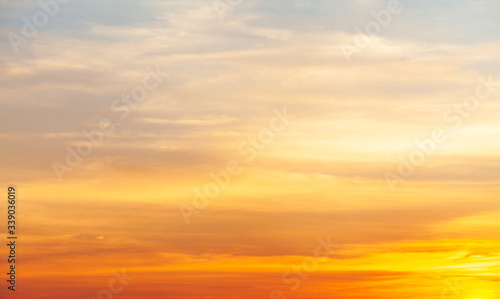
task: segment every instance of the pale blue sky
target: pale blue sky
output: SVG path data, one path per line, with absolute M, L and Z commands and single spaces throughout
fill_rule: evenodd
M 78 139 L 82 129 L 91 128 L 103 117 L 109 117 L 111 102 L 135 85 L 144 76 L 146 67 L 159 64 L 170 73 L 169 79 L 152 93 L 151 99 L 133 112 L 109 144 L 116 155 L 139 152 L 135 157 L 147 157 L 158 140 L 170 140 L 180 148 L 188 151 L 202 143 L 206 144 L 205 151 L 220 151 L 225 143 L 231 151 L 234 141 L 220 136 L 246 134 L 272 109 L 285 103 L 300 113 L 303 120 L 331 119 L 335 116 L 340 122 L 359 118 L 363 121 L 387 120 L 387 130 L 397 129 L 394 139 L 426 134 L 428 127 L 440 125 L 442 110 L 449 104 L 468 95 L 477 82 L 478 76 L 497 72 L 499 68 L 500 30 L 500 2 L 491 0 L 469 1 L 402 1 L 404 11 L 392 17 L 392 22 L 348 63 L 341 50 L 341 45 L 353 42 L 355 25 L 363 28 L 372 18 L 370 12 L 387 8 L 387 1 L 368 0 L 364 1 L 257 1 L 245 0 L 220 20 L 211 1 L 69 1 L 28 44 L 21 44 L 19 54 L 14 52 L 7 37 L 10 31 L 21 35 L 22 17 L 30 17 L 39 10 L 37 1 L 1 1 L 0 88 L 2 111 L 2 137 L 12 144 L 10 161 L 25 161 L 26 165 L 46 171 L 51 162 L 64 155 L 64 146 Z M 157 118 L 202 120 L 217 118 L 232 120 L 231 132 L 225 132 L 227 126 L 214 124 L 208 137 L 200 127 L 192 124 L 148 123 Z M 35 146 L 47 147 L 34 167 L 27 157 L 31 152 L 18 150 L 26 141 L 18 136 L 28 136 Z M 482 118 L 494 121 L 496 103 L 485 111 Z M 129 136 L 144 138 L 144 148 L 138 149 Z M 101 158 L 98 151 L 90 160 Z M 479 116 L 476 121 L 485 122 Z

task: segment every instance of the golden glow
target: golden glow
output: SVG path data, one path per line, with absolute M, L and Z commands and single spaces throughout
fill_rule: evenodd
M 352 29 L 383 1 L 245 1 L 222 23 L 211 5 L 213 1 L 125 1 L 122 9 L 90 1 L 73 1 L 17 54 L 2 57 L 0 70 L 2 166 L 1 181 L 18 187 L 20 224 L 19 298 L 39 299 L 95 298 L 114 276 L 111 271 L 123 269 L 136 277 L 115 298 L 138 299 L 267 299 L 275 288 L 283 291 L 289 299 L 500 299 L 500 90 L 492 91 L 469 116 L 459 118 L 452 109 L 476 93 L 484 77 L 499 82 L 498 1 L 403 1 L 409 6 L 364 50 L 347 63 L 340 45 L 359 37 Z M 170 75 L 122 120 L 59 182 L 51 166 L 54 161 L 67 164 L 67 146 L 74 147 L 104 118 L 121 119 L 113 101 L 142 82 L 148 67 L 158 66 Z M 400 159 L 406 159 L 438 130 L 443 130 L 447 139 L 434 147 L 424 161 L 392 188 L 384 174 L 402 172 Z M 269 126 L 276 110 L 285 109 L 295 117 L 250 159 L 240 146 Z M 205 202 L 194 197 L 234 159 L 242 171 Z M 2 1 L 2 16 L 7 20 L 0 27 L 4 37 L 27 13 L 30 1 Z M 319 239 L 329 237 L 339 247 L 313 260 Z M 188 225 L 179 211 L 179 203 L 197 209 Z M 0 246 L 0 261 L 8 254 L 3 242 Z M 305 263 L 318 263 L 313 271 L 304 271 Z M 0 298 L 10 295 L 0 282 Z M 5 267 L 0 262 L 1 283 L 5 281 Z M 11 50 L 5 38 L 1 55 Z

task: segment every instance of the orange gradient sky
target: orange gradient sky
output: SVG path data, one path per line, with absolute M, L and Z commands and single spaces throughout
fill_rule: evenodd
M 500 90 L 500 22 L 500 3 L 492 0 L 468 1 L 401 1 L 401 12 L 391 16 L 391 21 L 380 33 L 370 36 L 370 44 L 346 59 L 342 47 L 362 37 L 354 30 L 374 21 L 373 13 L 386 9 L 389 1 L 245 0 L 231 7 L 221 20 L 211 1 L 75 1 L 60 5 L 57 14 L 16 52 L 7 37 L 10 31 L 21 35 L 23 20 L 41 9 L 37 1 L 2 1 L 0 32 L 5 38 L 0 42 L 1 180 L 6 193 L 7 186 L 16 185 L 18 200 L 18 227 L 17 292 L 8 291 L 5 273 L 0 275 L 0 298 L 43 299 L 103 298 L 115 271 L 135 277 L 111 298 L 224 299 L 286 298 L 291 299 L 349 298 L 356 299 L 500 299 Z M 75 148 L 85 137 L 82 131 L 98 130 L 102 119 L 112 120 L 113 130 L 102 135 L 104 140 L 59 180 L 53 168 L 54 162 L 67 166 L 68 147 Z M 210 174 L 224 172 L 229 161 L 237 161 L 242 173 L 230 176 L 230 182 L 201 207 L 193 207 L 194 188 L 201 191 L 214 180 Z M 433 150 L 411 175 L 402 177 L 397 167 L 437 130 L 442 130 L 445 141 L 433 144 Z M 157 67 L 167 74 L 142 103 L 126 108 L 118 99 L 134 90 Z M 251 159 L 244 148 L 284 110 L 293 115 Z M 0 273 L 7 271 L 6 223 L 1 225 Z M 314 258 L 319 239 L 331 239 L 333 250 L 321 249 L 321 257 Z M 472 110 L 463 100 L 479 95 L 484 96 Z M 197 209 L 186 222 L 178 207 Z M 388 173 L 397 174 L 402 180 L 391 184 L 386 178 Z M 307 272 L 307 261 L 316 265 Z

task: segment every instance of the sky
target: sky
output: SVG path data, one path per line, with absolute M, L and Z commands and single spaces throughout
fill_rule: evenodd
M 10 291 L 2 273 L 0 297 L 40 299 L 93 298 L 222 298 L 320 299 L 325 298 L 500 299 L 500 197 L 500 119 L 500 2 L 492 0 L 403 0 L 399 1 L 361 0 L 226 0 L 154 1 L 0 0 L 0 158 L 2 187 L 16 187 L 18 223 L 17 291 Z M 7 271 L 6 225 L 1 224 L 1 273 Z M 2 203 L 0 214 L 6 215 L 7 205 Z

